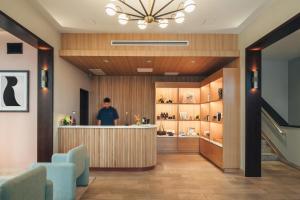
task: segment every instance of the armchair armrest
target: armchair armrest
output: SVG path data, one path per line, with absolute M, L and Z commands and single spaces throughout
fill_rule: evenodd
M 66 162 L 67 158 L 67 154 L 61 153 L 57 153 L 52 155 L 52 160 L 51 158 L 52 163 L 57 163 Z
M 47 179 L 46 186 L 46 193 L 45 200 L 53 200 L 53 185 L 52 181 L 48 180 Z
M 75 165 L 72 163 L 37 163 L 32 165 L 34 167 L 38 166 L 42 166 L 46 167 L 47 171 L 47 179 L 51 180 L 53 182 L 54 198 L 54 199 L 61 200 L 71 200 L 75 199 L 76 179 L 75 169 Z

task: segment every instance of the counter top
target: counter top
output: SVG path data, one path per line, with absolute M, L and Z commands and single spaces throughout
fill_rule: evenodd
M 147 128 L 157 128 L 157 126 L 152 124 L 148 124 L 150 125 L 131 125 L 127 126 L 123 125 L 117 126 L 105 126 L 89 125 L 91 126 L 87 125 L 83 125 L 69 126 L 60 126 L 59 128 L 88 128 L 103 129 L 101 128 L 106 129 L 129 129 L 133 128 L 131 129 L 140 128 L 144 129 Z

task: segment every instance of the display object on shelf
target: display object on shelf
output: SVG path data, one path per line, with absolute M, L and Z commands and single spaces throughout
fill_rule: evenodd
M 157 120 L 175 120 L 176 118 L 176 116 L 174 115 L 169 116 L 169 113 L 167 112 L 161 112 L 159 116 L 157 116 Z
M 157 133 L 157 135 L 162 136 L 167 134 L 165 130 L 164 131 L 164 127 L 162 123 L 160 123 Z
M 166 134 L 169 136 L 174 136 L 175 134 L 175 130 L 172 130 L 170 129 L 166 131 Z
M 210 131 L 206 130 L 204 132 L 204 137 L 209 138 L 210 138 Z
M 216 122 L 221 122 L 222 120 L 222 113 L 221 112 L 217 112 L 213 117 L 213 121 Z
M 134 120 L 136 125 L 140 125 L 141 123 L 141 118 L 139 114 L 135 114 L 137 115 L 134 115 Z
M 218 96 L 220 100 L 223 99 L 223 88 L 219 88 L 218 91 Z
M 188 128 L 188 134 L 186 135 L 191 136 L 197 136 L 200 134 L 196 132 L 195 128 Z
M 189 104 L 195 103 L 195 97 L 193 93 L 189 92 L 188 91 L 185 95 L 184 93 L 184 98 L 182 103 L 191 103 Z
M 188 120 L 189 119 L 188 114 L 187 112 L 180 112 L 180 120 Z
M 150 119 L 149 119 L 145 117 L 143 117 L 141 121 L 142 124 L 150 124 Z

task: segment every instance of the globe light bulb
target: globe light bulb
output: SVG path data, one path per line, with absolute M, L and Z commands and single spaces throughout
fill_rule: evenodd
M 116 6 L 112 3 L 108 3 L 105 7 L 106 14 L 110 16 L 114 16 L 116 14 L 117 10 Z
M 160 28 L 164 29 L 165 28 L 168 26 L 168 20 L 166 19 L 160 19 L 158 22 Z
M 176 13 L 175 18 L 175 22 L 180 24 L 181 23 L 185 22 L 184 21 L 184 17 L 185 17 L 184 13 L 179 11 L 179 12 Z
M 128 23 L 129 17 L 125 14 L 121 14 L 118 16 L 118 20 L 121 25 L 126 25 Z
M 195 4 L 194 0 L 187 0 L 184 2 L 184 6 L 182 7 L 184 7 L 184 11 L 188 13 L 190 13 L 194 11 L 196 6 L 196 2 Z
M 138 23 L 138 29 L 139 27 L 142 31 L 143 30 L 147 28 L 147 22 L 146 22 L 143 20 L 138 20 L 137 25 Z

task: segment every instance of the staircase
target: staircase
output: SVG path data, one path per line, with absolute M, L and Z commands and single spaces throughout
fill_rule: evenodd
M 268 143 L 262 136 L 261 145 L 261 150 L 262 154 L 261 159 L 263 161 L 275 161 L 279 160 L 279 157 L 278 156 Z

